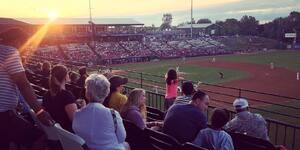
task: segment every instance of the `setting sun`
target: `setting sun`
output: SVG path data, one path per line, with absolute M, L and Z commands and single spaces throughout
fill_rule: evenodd
M 48 16 L 49 20 L 53 21 L 53 20 L 57 19 L 58 15 L 59 14 L 55 11 L 50 11 L 48 14 Z

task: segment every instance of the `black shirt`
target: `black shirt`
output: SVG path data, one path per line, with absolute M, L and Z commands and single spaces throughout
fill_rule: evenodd
M 83 75 L 82 77 L 81 75 L 77 82 L 77 86 L 82 87 L 84 88 L 86 77 L 87 79 L 86 75 Z
M 175 138 L 180 142 L 183 143 L 187 142 L 191 142 L 195 139 L 197 135 L 200 130 L 206 128 L 207 124 L 207 117 L 200 110 L 191 104 L 176 104 L 172 106 L 171 106 L 168 111 L 164 120 L 163 131 L 165 133 Z
M 71 132 L 73 132 L 72 127 L 72 122 L 69 118 L 65 110 L 65 106 L 69 104 L 75 103 L 76 100 L 72 93 L 66 90 L 62 90 L 55 95 L 57 96 L 51 96 L 50 92 L 49 91 L 44 95 L 43 100 L 43 104 L 42 104 L 45 108 L 46 111 L 49 112 L 53 119 L 57 122 L 65 129 Z

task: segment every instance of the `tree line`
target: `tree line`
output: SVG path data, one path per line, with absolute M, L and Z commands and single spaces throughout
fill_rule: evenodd
M 300 36 L 300 12 L 294 11 L 293 11 L 286 17 L 280 17 L 273 20 L 267 23 L 261 24 L 259 24 L 259 22 L 255 17 L 246 15 L 244 16 L 239 20 L 232 18 L 227 19 L 224 21 L 217 21 L 206 29 L 207 33 L 211 33 L 211 30 L 214 30 L 214 35 L 224 36 L 245 35 L 259 36 L 279 40 L 277 41 L 281 41 L 294 40 L 292 39 L 286 39 L 285 37 L 285 33 L 296 33 L 298 37 Z M 211 20 L 207 19 L 199 19 L 197 22 L 193 20 L 193 23 L 199 23 L 197 24 L 206 23 L 212 23 Z M 185 24 L 190 24 L 190 22 L 185 22 L 187 23 L 182 23 L 177 26 L 179 26 Z M 300 42 L 300 38 L 298 38 L 297 37 L 297 42 Z
M 268 38 L 276 39 L 280 41 L 286 41 L 285 36 L 284 38 L 285 33 L 297 33 L 298 37 L 300 34 L 300 12 L 293 11 L 286 17 L 281 17 L 277 18 L 270 22 L 262 24 L 259 24 L 259 22 L 255 17 L 251 16 L 244 16 L 239 20 L 233 18 L 229 19 L 227 19 L 224 21 L 218 21 L 212 26 L 206 29 L 208 30 L 212 29 L 216 29 L 215 32 L 216 35 L 224 35 L 228 36 L 237 35 L 249 35 L 260 36 Z M 297 41 L 299 42 L 299 37 Z

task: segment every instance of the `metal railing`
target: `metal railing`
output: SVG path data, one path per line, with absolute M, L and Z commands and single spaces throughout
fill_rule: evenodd
M 266 117 L 273 119 L 281 118 L 286 122 L 291 123 L 295 123 L 295 124 L 300 122 L 300 106 L 295 105 L 283 102 L 299 102 L 300 104 L 300 99 L 292 97 L 275 94 L 262 92 L 251 90 L 219 85 L 215 84 L 203 83 L 199 83 L 191 81 L 210 96 L 213 101 L 218 103 L 219 105 L 223 105 L 232 110 L 231 106 L 234 99 L 238 97 L 242 97 L 247 99 L 251 105 L 251 109 L 255 112 L 259 112 Z M 129 86 L 138 87 L 143 88 L 154 93 L 164 94 L 165 90 L 165 84 L 164 77 L 159 75 L 155 75 L 147 73 L 132 71 L 127 71 L 127 72 L 119 75 L 126 76 L 129 80 Z M 276 109 L 271 109 L 268 107 L 276 107 Z M 181 83 L 185 81 L 186 80 L 181 80 Z

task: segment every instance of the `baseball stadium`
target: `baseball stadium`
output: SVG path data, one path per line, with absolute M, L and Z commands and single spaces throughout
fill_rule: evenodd
M 67 1 L 55 10 L 46 8 L 49 4 L 30 4 L 29 8 L 36 9 L 40 14 L 29 11 L 23 14 L 27 9 L 19 7 L 17 15 L 7 8 L 0 16 L 0 118 L 0 150 L 17 150 L 45 149 L 52 150 L 96 150 L 105 149 L 136 150 L 292 150 L 300 150 L 300 37 L 300 3 L 295 1 L 280 2 L 276 0 L 275 4 L 262 0 L 262 5 L 257 5 L 258 0 L 225 1 L 213 3 L 206 1 L 202 3 L 193 0 L 186 2 L 179 0 L 170 3 L 153 0 L 153 4 L 128 0 L 112 4 L 106 1 L 107 8 L 99 7 L 103 3 L 90 0 L 86 2 L 73 2 Z M 9 7 L 14 2 L 0 2 Z M 55 0 L 50 5 L 58 6 L 59 2 Z M 146 14 L 137 16 L 140 11 Z M 219 10 L 225 13 L 215 13 Z

